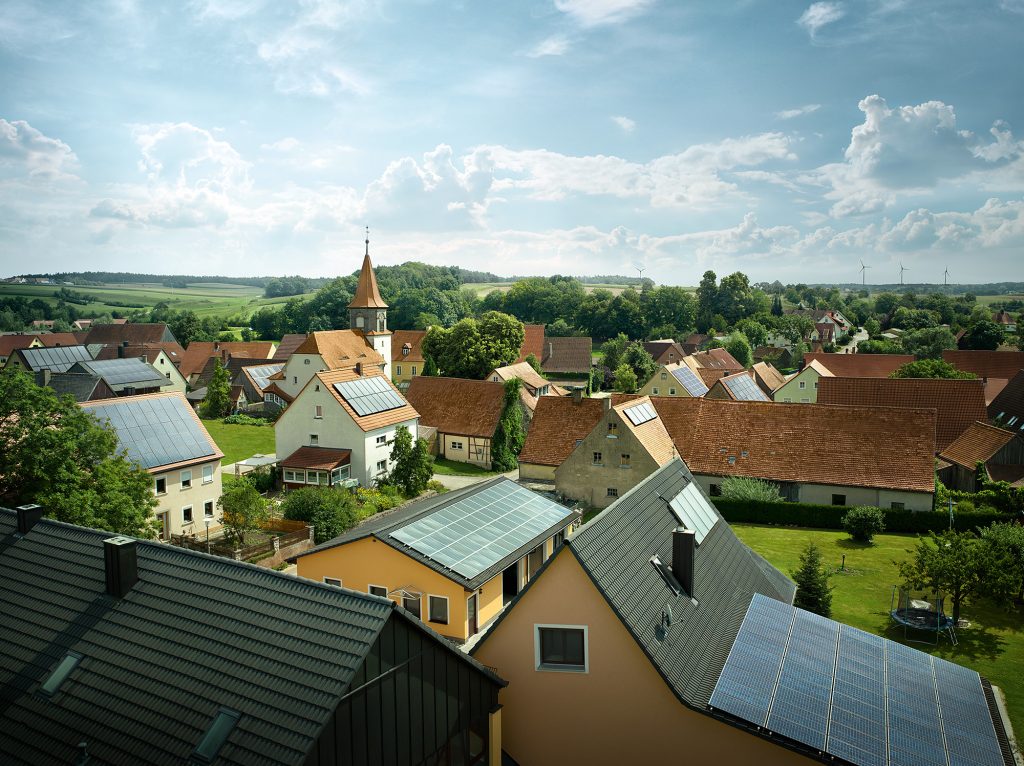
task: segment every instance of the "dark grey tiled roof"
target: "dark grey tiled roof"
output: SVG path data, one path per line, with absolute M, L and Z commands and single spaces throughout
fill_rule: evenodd
M 394 609 L 393 602 L 158 543 L 138 542 L 139 582 L 119 601 L 105 594 L 103 541 L 111 534 L 43 520 L 23 538 L 15 537 L 16 514 L 0 508 L 0 683 L 0 752 L 17 764 L 75 763 L 77 742 L 86 741 L 94 763 L 184 763 L 222 705 L 243 714 L 216 761 L 225 764 L 301 763 Z M 39 686 L 69 650 L 81 653 L 82 659 L 52 699 L 37 693 Z
M 705 709 L 754 592 L 791 604 L 796 586 L 740 541 L 721 517 L 696 550 L 694 584 L 696 606 L 685 592 L 677 597 L 650 561 L 656 554 L 665 565 L 672 562 L 672 532 L 679 524 L 667 503 L 693 479 L 682 460 L 674 459 L 586 524 L 566 543 L 676 695 L 684 702 L 699 709 Z M 671 607 L 674 621 L 664 641 L 655 636 L 666 606 Z
M 99 376 L 86 373 L 51 373 L 45 384 L 43 380 L 44 371 L 37 372 L 36 381 L 37 385 L 46 385 L 60 395 L 69 394 L 78 402 L 84 402 L 90 400 L 98 385 L 102 384 L 102 380 Z M 104 391 L 109 390 L 104 386 Z

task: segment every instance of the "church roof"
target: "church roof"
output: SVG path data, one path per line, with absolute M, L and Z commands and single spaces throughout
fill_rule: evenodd
M 388 306 L 381 297 L 368 253 L 366 253 L 363 261 L 358 283 L 356 288 L 355 295 L 347 308 L 387 308 Z

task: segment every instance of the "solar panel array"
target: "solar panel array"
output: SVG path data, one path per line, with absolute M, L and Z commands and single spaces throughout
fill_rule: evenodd
M 733 378 L 722 378 L 721 381 L 723 385 L 727 386 L 735 399 L 741 401 L 771 401 L 769 397 L 763 391 L 750 376 L 744 374 Z
M 655 419 L 657 415 L 652 405 L 648 401 L 628 408 L 623 411 L 626 416 L 634 426 L 637 426 Z
M 682 365 L 671 372 L 673 376 L 684 388 L 689 393 L 691 397 L 702 397 L 710 390 L 699 377 L 687 366 Z
M 669 505 L 682 526 L 695 532 L 695 538 L 697 545 L 701 544 L 706 536 L 717 522 L 719 518 L 717 513 L 695 483 L 691 482 L 670 501 Z
M 33 370 L 39 370 L 48 369 L 55 372 L 66 372 L 77 362 L 92 360 L 92 356 L 87 347 L 81 345 L 44 348 L 24 349 L 22 352 L 26 361 Z
M 283 369 L 284 363 L 270 365 L 248 366 L 244 368 L 256 386 L 261 390 L 267 387 L 270 377 Z
M 966 668 L 755 593 L 710 701 L 711 706 L 775 733 L 861 766 L 1002 766 L 1003 761 L 978 673 Z
M 335 383 L 334 387 L 338 392 L 360 417 L 386 411 L 404 406 L 406 402 L 402 396 L 392 388 L 386 378 L 382 376 L 373 376 L 350 381 Z
M 168 380 L 151 365 L 140 358 L 120 358 L 107 360 L 96 360 L 82 363 L 82 367 L 88 371 L 103 378 L 107 384 L 113 387 L 141 383 L 169 384 Z
M 568 523 L 574 513 L 570 510 L 507 479 L 481 490 L 391 532 L 389 537 L 470 580 L 525 546 L 561 522 Z
M 113 400 L 85 408 L 101 421 L 108 420 L 115 430 L 121 447 L 127 450 L 129 458 L 146 469 L 199 458 L 215 454 L 215 450 L 186 402 L 178 397 L 156 396 L 147 398 Z

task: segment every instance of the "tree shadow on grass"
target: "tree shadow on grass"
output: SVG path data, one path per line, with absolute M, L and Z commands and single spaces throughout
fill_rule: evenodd
M 887 620 L 884 624 L 877 625 L 874 632 L 886 638 L 909 646 L 931 654 L 937 654 L 956 663 L 962 659 L 973 661 L 981 659 L 996 660 L 1006 651 L 1006 640 L 987 627 L 974 626 L 956 630 L 958 642 L 956 646 L 951 645 L 947 632 L 940 633 L 936 644 L 935 634 L 929 631 L 910 629 L 904 631 L 903 627 Z
M 850 550 L 869 550 L 874 548 L 875 545 L 872 541 L 867 543 L 854 540 L 848 537 L 836 540 L 837 547 Z

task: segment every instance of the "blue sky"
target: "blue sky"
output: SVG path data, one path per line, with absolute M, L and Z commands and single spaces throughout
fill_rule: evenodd
M 195 0 L 180 3 L 4 1 L 0 26 L 0 274 L 91 269 L 178 273 L 338 275 L 357 269 L 365 224 L 370 226 L 375 263 L 421 260 L 511 274 L 631 274 L 639 264 L 659 283 L 694 285 L 708 267 L 722 275 L 740 269 L 756 280 L 857 281 L 862 257 L 871 282 L 896 282 L 901 261 L 908 281 L 941 282 L 945 266 L 954 281 L 1023 280 L 1024 269 L 1024 0 L 855 0 L 686 3 L 675 0 L 529 0 L 505 2 Z

